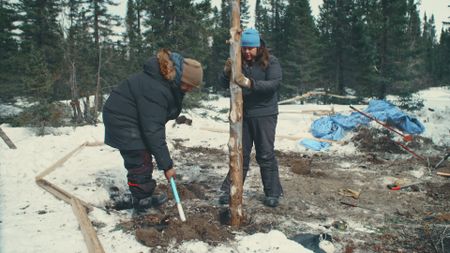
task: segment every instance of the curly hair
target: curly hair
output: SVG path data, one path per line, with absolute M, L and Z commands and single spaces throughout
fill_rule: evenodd
M 159 50 L 156 56 L 157 56 L 158 61 L 160 68 L 160 72 L 165 79 L 168 80 L 174 80 L 176 76 L 176 69 L 170 57 L 171 52 L 167 49 L 164 48 Z

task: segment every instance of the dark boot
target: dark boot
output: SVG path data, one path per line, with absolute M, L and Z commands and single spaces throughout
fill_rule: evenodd
M 229 204 L 230 192 L 231 181 L 230 177 L 230 173 L 228 173 L 222 184 L 220 189 L 222 193 L 221 194 L 219 197 L 219 204 L 223 205 L 227 205 Z M 244 167 L 243 170 L 243 182 L 244 184 L 249 170 L 249 168 L 248 167 Z
M 229 203 L 230 196 L 229 193 L 223 193 L 219 198 L 219 204 L 224 205 L 228 205 Z
M 147 214 L 150 208 L 155 208 L 160 206 L 166 202 L 167 202 L 168 198 L 167 194 L 164 192 L 160 193 L 162 194 L 157 195 L 153 195 L 149 197 L 141 199 L 139 199 L 134 197 L 133 196 L 132 201 L 134 212 L 135 215 L 142 215 Z
M 264 201 L 264 205 L 268 206 L 269 207 L 273 207 L 273 208 L 278 206 L 279 204 L 279 198 L 277 197 L 266 197 Z

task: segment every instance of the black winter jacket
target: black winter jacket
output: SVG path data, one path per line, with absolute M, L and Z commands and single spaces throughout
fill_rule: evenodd
M 180 114 L 182 101 L 184 94 L 176 84 L 172 81 L 165 80 L 160 73 L 158 61 L 156 57 L 152 57 L 145 63 L 143 72 L 135 74 L 126 79 L 117 87 L 112 91 L 104 106 L 103 113 L 103 117 L 105 128 L 105 143 L 120 150 L 140 150 L 147 149 L 155 158 L 159 169 L 166 170 L 172 168 L 173 164 L 166 142 L 165 125 L 169 120 L 177 118 Z
M 243 88 L 242 93 L 243 91 L 244 117 L 248 118 L 274 115 L 278 114 L 278 89 L 281 83 L 282 77 L 282 70 L 278 60 L 275 56 L 271 55 L 269 57 L 269 63 L 266 69 L 261 66 L 259 62 L 255 62 L 252 66 L 246 65 L 243 61 L 242 68 L 242 73 L 248 78 L 252 80 L 253 85 L 251 89 Z M 223 72 L 219 79 L 222 85 L 228 86 L 230 81 Z

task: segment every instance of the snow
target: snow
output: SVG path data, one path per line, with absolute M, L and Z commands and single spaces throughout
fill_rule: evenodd
M 0 252 L 16 253 L 35 252 L 87 252 L 86 245 L 71 206 L 47 193 L 35 183 L 35 177 L 58 160 L 85 142 L 98 142 L 103 140 L 104 129 L 102 123 L 97 126 L 67 127 L 52 129 L 52 135 L 36 136 L 31 128 L 15 128 L 3 123 L 2 128 L 18 148 L 10 150 L 4 142 L 0 140 Z M 103 225 L 97 231 L 99 239 L 106 252 L 149 252 L 149 248 L 137 242 L 134 235 L 126 233 L 115 227 L 127 213 L 121 215 L 107 214 L 101 207 L 109 197 L 107 190 L 100 186 L 113 184 L 126 187 L 126 172 L 122 167 L 122 160 L 117 150 L 104 146 L 86 147 L 77 153 L 63 165 L 46 177 L 50 181 L 62 186 L 65 190 L 94 206 L 94 211 L 89 214 L 89 218 L 95 223 Z M 193 120 L 192 127 L 184 124 L 174 125 L 173 120 L 167 124 L 167 132 L 169 147 L 173 155 L 178 154 L 173 145 L 173 140 L 184 139 L 183 145 L 216 148 L 227 150 L 229 122 L 228 117 L 229 97 L 205 102 L 208 109 L 196 109 L 182 113 Z M 307 104 L 303 105 L 281 105 L 277 130 L 276 149 L 309 154 L 313 153 L 297 143 L 302 137 L 311 137 L 309 130 L 312 121 L 322 116 L 312 113 L 328 111 L 338 113 L 348 114 L 352 111 L 347 105 L 325 105 Z M 290 240 L 280 231 L 273 230 L 268 233 L 259 233 L 248 236 L 237 236 L 236 240 L 213 247 L 202 242 L 196 241 L 185 242 L 178 248 L 169 252 L 296 252 L 302 253 L 311 252 L 295 242 Z M 446 88 L 433 88 L 417 93 L 424 101 L 424 109 L 411 113 L 424 123 L 426 130 L 422 136 L 430 138 L 437 144 L 450 146 L 450 90 Z M 347 145 L 332 145 L 327 152 L 333 154 L 353 154 L 359 152 L 351 143 Z M 194 166 L 187 168 L 176 168 L 180 170 L 190 170 L 185 174 L 197 179 L 202 176 L 200 168 Z M 355 166 L 350 161 L 339 165 L 342 169 L 351 169 Z M 3 112 L 16 113 L 14 107 L 1 106 Z M 164 181 L 162 173 L 154 173 L 158 182 Z M 413 172 L 415 177 L 421 177 L 425 171 Z M 348 224 L 362 230 L 366 230 L 358 224 Z M 220 170 L 216 172 L 224 175 L 228 172 Z M 363 110 L 366 105 L 356 105 Z

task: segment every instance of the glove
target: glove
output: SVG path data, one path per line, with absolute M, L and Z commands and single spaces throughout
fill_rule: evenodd
M 240 87 L 245 88 L 249 88 L 247 89 L 251 88 L 251 84 L 252 84 L 251 80 L 241 73 L 235 78 L 236 85 L 237 83 Z
M 171 177 L 174 177 L 175 179 L 176 175 L 176 171 L 173 167 L 168 170 L 164 171 L 165 176 L 168 181 L 169 181 Z
M 231 71 L 232 66 L 232 62 L 231 58 L 228 58 L 225 63 L 224 68 L 224 73 L 228 79 L 231 77 L 231 73 L 232 69 Z

